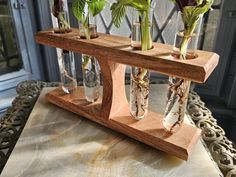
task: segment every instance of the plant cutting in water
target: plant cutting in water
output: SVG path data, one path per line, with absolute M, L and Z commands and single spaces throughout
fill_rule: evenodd
M 112 14 L 112 18 L 113 22 L 116 27 L 120 27 L 120 25 L 122 21 L 126 14 L 126 11 L 127 7 L 131 7 L 135 9 L 140 12 L 139 16 L 141 35 L 141 49 L 144 50 L 148 50 L 152 48 L 152 41 L 151 32 L 150 28 L 151 28 L 149 17 L 149 12 L 151 9 L 151 0 L 118 0 L 117 2 L 112 4 L 111 8 Z
M 184 119 L 184 115 L 191 81 L 184 79 L 173 77 L 169 77 L 169 85 L 167 99 L 168 99 L 165 112 L 164 114 L 163 125 L 166 130 L 172 132 L 176 132 L 181 125 Z M 189 43 L 197 25 L 199 20 L 203 14 L 207 12 L 211 7 L 213 0 L 173 0 L 177 5 L 181 12 L 181 15 L 184 26 L 181 44 L 179 50 L 179 59 L 183 60 L 187 60 L 187 52 Z
M 53 3 L 52 9 L 52 13 L 58 20 L 59 29 L 58 32 L 64 33 L 69 32 L 71 31 L 70 26 L 70 25 L 67 18 L 68 15 L 65 8 L 65 4 L 64 0 L 54 0 Z
M 72 4 L 72 8 L 74 16 L 76 17 L 78 21 L 82 23 L 84 32 L 86 39 L 90 39 L 91 38 L 90 23 L 90 18 L 91 16 L 94 17 L 100 13 L 104 8 L 107 2 L 107 0 L 74 0 Z
M 112 14 L 112 18 L 113 22 L 116 27 L 120 27 L 120 25 L 122 21 L 126 14 L 127 7 L 131 7 L 137 11 L 138 13 L 138 26 L 140 29 L 141 46 L 136 47 L 131 46 L 135 49 L 148 50 L 152 48 L 152 40 L 151 29 L 152 25 L 150 21 L 150 12 L 152 7 L 152 3 L 151 0 L 117 0 L 117 2 L 113 3 L 111 7 Z M 131 82 L 131 93 L 135 95 L 133 96 L 131 95 L 131 114 L 137 119 L 142 119 L 144 116 L 141 114 L 145 114 L 147 109 L 149 89 L 149 71 L 143 68 L 137 68 L 133 67 L 132 69 Z M 135 24 L 133 24 L 133 28 L 136 28 Z M 132 106 L 133 102 L 135 106 Z M 132 113 L 133 110 L 134 113 Z
M 182 19 L 184 24 L 183 39 L 181 43 L 180 50 L 180 59 L 186 59 L 187 50 L 188 44 L 193 34 L 197 24 L 201 16 L 205 14 L 210 8 L 211 10 L 211 5 L 212 5 L 214 0 L 171 0 L 176 3 L 178 7 L 181 12 Z
M 75 68 L 74 60 L 74 56 L 73 52 L 62 49 L 60 49 L 60 53 L 61 52 L 58 56 L 58 62 L 60 70 L 61 78 L 61 87 L 64 92 L 68 94 L 73 92 L 76 89 L 77 85 L 76 75 Z M 53 15 L 57 20 L 58 24 L 58 28 L 53 30 L 55 34 L 56 33 L 60 33 L 62 34 L 71 32 L 68 10 L 67 0 L 50 0 L 51 10 L 51 11 Z
M 122 21 L 126 14 L 126 11 L 127 7 L 131 7 L 139 11 L 139 19 L 141 35 L 141 49 L 144 50 L 148 50 L 152 48 L 151 26 L 150 23 L 149 16 L 149 12 L 151 8 L 151 0 L 118 0 L 117 2 L 112 4 L 111 8 L 112 14 L 112 18 L 113 22 L 116 27 L 120 27 L 120 25 Z M 144 77 L 147 72 L 147 70 L 146 69 L 142 69 L 137 76 L 137 80 L 140 86 L 141 87 L 146 85 L 144 81 Z
M 91 33 L 90 22 L 90 16 L 94 17 L 100 13 L 104 8 L 107 2 L 106 0 L 74 0 L 72 4 L 72 8 L 73 12 L 74 15 L 77 19 L 82 25 L 82 29 L 86 39 L 94 38 L 97 37 L 97 34 L 94 34 L 95 36 Z M 89 61 L 88 57 L 85 57 L 85 61 L 83 64 L 83 68 L 87 68 L 86 67 L 89 62 Z
M 58 63 L 62 64 L 60 65 L 61 75 L 61 80 L 63 84 L 62 87 L 63 91 L 68 94 L 73 92 L 76 88 L 77 84 L 75 68 L 74 57 L 73 52 L 65 50 L 61 50 L 61 55 L 59 60 L 61 60 L 62 61 Z
M 96 22 L 93 21 L 98 14 L 103 10 L 107 2 L 106 0 L 74 0 L 72 5 L 72 9 L 75 17 L 76 17 L 79 22 L 79 26 L 80 36 L 81 39 L 92 39 L 98 37 L 97 33 L 97 29 Z M 95 57 L 83 54 L 82 55 L 82 60 L 83 78 L 83 82 L 84 86 L 85 96 L 88 102 L 94 102 L 99 98 L 100 90 L 100 73 L 99 66 L 98 62 Z

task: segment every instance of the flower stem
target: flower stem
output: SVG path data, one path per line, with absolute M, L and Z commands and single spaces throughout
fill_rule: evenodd
M 152 44 L 151 27 L 151 23 L 149 17 L 150 10 L 148 10 L 146 11 L 139 15 L 141 15 L 141 23 L 140 21 L 141 25 L 141 49 L 144 51 L 148 50 L 152 48 Z M 141 67 L 141 71 L 138 77 L 141 85 L 143 85 L 143 80 L 147 72 L 147 70 L 142 68 Z M 150 1 L 149 2 L 150 4 Z
M 142 13 L 143 17 L 141 23 L 141 36 L 142 34 L 141 41 L 141 46 L 143 51 L 148 50 L 152 48 L 152 44 L 151 31 L 151 23 L 149 17 L 149 11 L 146 11 Z
M 89 20 L 90 22 L 89 17 L 89 11 L 85 18 L 83 22 L 83 28 L 84 34 L 86 39 L 90 39 L 90 35 L 91 37 L 90 32 L 90 30 L 89 27 L 90 26 L 89 22 L 90 24 Z
M 90 33 L 89 24 L 90 26 L 89 22 L 90 24 L 89 20 L 90 22 L 89 17 L 89 12 L 88 12 L 85 18 L 82 22 L 82 28 L 84 29 L 82 29 L 84 33 L 85 36 L 83 36 L 87 39 L 90 39 L 91 34 Z M 86 55 L 84 57 L 83 55 L 82 69 L 85 70 L 86 70 L 87 67 L 89 62 L 90 62 L 90 57 Z
M 182 60 L 186 60 L 187 53 L 188 45 L 190 38 L 189 36 L 185 36 L 184 34 L 183 39 L 181 43 L 180 50 L 180 59 Z
M 193 34 L 197 24 L 198 20 L 196 21 L 191 25 L 189 26 L 186 25 L 183 34 L 184 32 L 183 37 L 183 39 L 181 43 L 180 50 L 180 59 L 184 60 L 188 59 L 185 57 L 187 57 L 187 53 L 189 42 Z

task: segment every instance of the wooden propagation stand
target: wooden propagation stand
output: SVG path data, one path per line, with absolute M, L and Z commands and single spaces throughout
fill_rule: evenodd
M 68 110 L 114 130 L 122 133 L 144 143 L 173 155 L 182 159 L 187 160 L 194 146 L 200 137 L 201 130 L 195 127 L 185 124 L 181 128 L 177 133 L 170 134 L 165 131 L 162 126 L 162 115 L 150 111 L 144 120 L 138 121 L 131 117 L 125 91 L 125 65 L 141 67 L 171 76 L 176 76 L 180 78 L 185 78 L 200 83 L 204 83 L 217 65 L 219 57 L 217 54 L 211 52 L 197 51 L 198 57 L 190 60 L 175 60 L 170 54 L 172 50 L 172 46 L 163 44 L 155 43 L 153 50 L 143 51 L 135 51 L 130 48 L 130 38 L 103 34 L 99 34 L 98 38 L 89 40 L 79 39 L 79 32 L 73 28 L 72 32 L 65 34 L 56 34 L 51 30 L 39 32 L 35 37 L 38 43 L 68 50 L 94 56 L 97 58 L 100 65 L 103 78 L 103 96 L 102 101 L 98 101 L 94 103 L 87 103 L 85 100 L 84 92 L 82 87 L 78 87 L 74 93 L 70 94 L 65 94 L 60 89 L 56 89 L 46 95 L 46 99 L 50 102 L 64 109 Z

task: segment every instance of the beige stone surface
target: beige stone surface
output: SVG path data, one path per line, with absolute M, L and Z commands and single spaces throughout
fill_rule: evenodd
M 199 140 L 190 159 L 186 162 L 124 136 L 74 114 L 63 110 L 55 106 L 44 101 L 44 94 L 53 88 L 48 88 L 43 90 L 32 112 L 17 144 L 2 173 L 1 177 L 176 177 L 215 177 L 219 176 L 219 172 L 210 158 L 207 152 Z M 151 110 L 163 110 L 165 103 L 164 99 L 166 95 L 166 85 L 151 86 Z

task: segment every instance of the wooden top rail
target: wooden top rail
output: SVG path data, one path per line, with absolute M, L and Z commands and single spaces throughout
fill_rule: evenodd
M 40 32 L 36 34 L 36 40 L 38 43 L 64 49 L 71 51 L 78 52 L 86 54 L 95 56 L 98 60 L 103 59 L 107 59 L 111 61 L 123 64 L 134 66 L 141 67 L 155 71 L 164 74 L 172 76 L 176 76 L 181 78 L 185 78 L 196 82 L 201 83 L 205 82 L 217 65 L 219 60 L 219 56 L 215 53 L 197 50 L 198 58 L 187 60 L 176 60 L 170 55 L 172 51 L 172 46 L 164 44 L 157 43 L 153 43 L 154 47 L 153 49 L 146 51 L 133 50 L 130 46 L 130 39 L 126 37 L 123 37 L 105 34 L 99 34 L 98 38 L 89 40 L 80 39 L 78 30 L 74 29 L 73 28 L 72 32 L 65 34 L 55 34 L 52 30 L 44 31 Z

